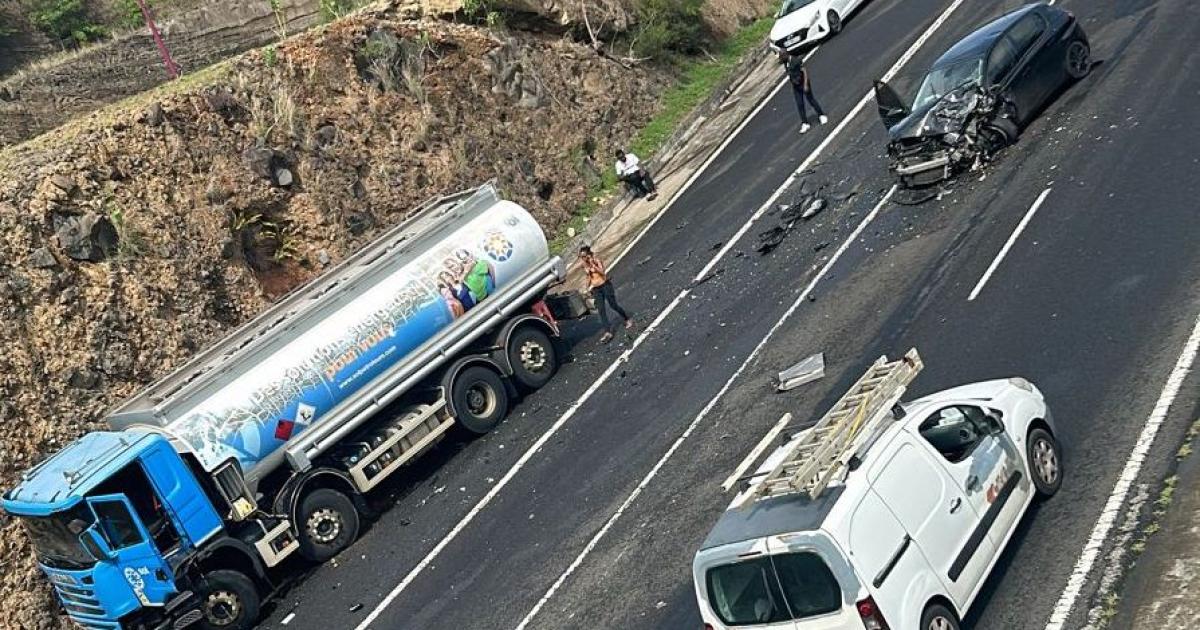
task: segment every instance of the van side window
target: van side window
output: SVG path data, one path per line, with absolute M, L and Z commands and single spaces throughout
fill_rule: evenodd
M 920 435 L 935 448 L 944 458 L 953 463 L 959 462 L 966 458 L 987 434 L 985 428 L 970 416 L 977 412 L 982 417 L 982 411 L 975 408 L 951 406 L 941 409 L 922 422 L 919 428 Z

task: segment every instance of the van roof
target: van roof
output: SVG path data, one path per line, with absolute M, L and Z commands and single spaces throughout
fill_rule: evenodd
M 845 486 L 833 486 L 814 499 L 802 494 L 782 496 L 756 501 L 744 509 L 731 509 L 724 512 L 702 545 L 701 550 L 714 548 L 733 543 L 759 539 L 770 536 L 818 529 L 835 505 L 845 489 Z

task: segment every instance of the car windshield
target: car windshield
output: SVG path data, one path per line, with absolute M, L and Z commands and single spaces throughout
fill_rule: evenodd
M 947 94 L 964 85 L 973 82 L 977 84 L 981 82 L 983 62 L 981 58 L 970 58 L 933 69 L 924 79 L 914 101 L 913 109 L 919 109 L 940 99 Z
M 96 561 L 81 544 L 77 533 L 71 530 L 82 531 L 92 524 L 94 518 L 85 505 L 81 503 L 65 512 L 48 516 L 23 516 L 19 518 L 29 535 L 38 558 L 44 565 L 64 569 L 84 569 L 93 565 Z M 69 525 L 75 520 L 82 521 L 73 528 Z
M 781 18 L 796 11 L 797 10 L 814 2 L 814 0 L 784 0 L 784 1 L 776 15 L 776 18 Z
M 841 604 L 840 587 L 824 561 L 814 553 L 800 552 L 764 557 L 715 567 L 707 572 L 707 585 L 711 606 L 723 623 L 732 626 L 767 624 L 822 615 L 838 610 Z

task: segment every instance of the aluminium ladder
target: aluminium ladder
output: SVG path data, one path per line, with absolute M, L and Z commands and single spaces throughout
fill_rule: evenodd
M 915 347 L 898 360 L 890 362 L 882 355 L 822 418 L 788 445 L 785 453 L 776 465 L 768 471 L 754 475 L 748 489 L 739 496 L 734 507 L 743 508 L 758 500 L 797 493 L 806 494 L 812 499 L 817 498 L 861 447 L 870 445 L 891 423 L 886 421 L 909 385 L 924 366 Z

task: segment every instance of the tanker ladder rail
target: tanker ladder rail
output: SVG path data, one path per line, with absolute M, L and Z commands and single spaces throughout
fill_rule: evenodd
M 881 356 L 823 417 L 786 446 L 786 450 L 770 470 L 758 472 L 749 478 L 749 486 L 735 501 L 734 508 L 744 508 L 759 500 L 799 493 L 815 500 L 854 456 L 869 447 L 891 424 L 891 412 L 924 365 L 915 347 L 898 360 L 889 362 L 886 356 Z M 758 445 L 723 486 L 729 489 L 783 428 L 790 416 L 786 415 Z

